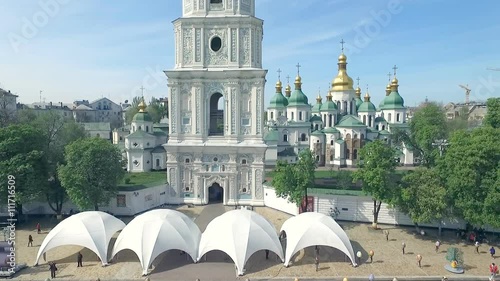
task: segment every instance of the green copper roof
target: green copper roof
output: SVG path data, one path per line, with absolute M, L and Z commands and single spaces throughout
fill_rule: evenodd
M 397 91 L 392 91 L 391 94 L 384 99 L 384 108 L 382 109 L 400 109 L 404 108 L 404 101 L 403 99 Z
M 134 122 L 152 122 L 152 119 L 150 115 L 146 112 L 139 112 L 135 114 L 132 120 Z
M 375 122 L 388 122 L 383 118 L 385 117 L 378 116 L 380 117 L 376 117 L 374 121 Z
M 326 134 L 331 134 L 340 132 L 336 129 L 332 127 L 327 128 L 323 129 L 323 132 Z
M 277 130 L 273 129 L 272 129 L 265 135 L 264 140 L 267 141 L 278 141 L 279 137 L 279 134 Z
M 355 98 L 356 107 L 359 108 L 359 107 L 363 102 L 364 101 L 360 98 L 359 97 Z
M 325 135 L 321 130 L 317 130 L 315 131 L 310 135 L 315 136 L 323 136 Z
M 289 103 L 287 98 L 280 92 L 276 92 L 274 96 L 272 97 L 269 108 L 282 108 L 287 106 L 288 104 Z
M 332 101 L 328 101 L 324 103 L 321 107 L 321 111 L 333 111 L 337 110 L 337 105 Z
M 386 130 L 383 130 L 379 132 L 379 134 L 384 135 L 390 135 L 391 133 Z
M 133 133 L 125 137 L 127 138 L 154 138 L 154 136 L 142 130 L 138 130 Z
M 349 128 L 354 127 L 366 127 L 359 119 L 352 115 L 347 115 L 342 118 L 337 126 L 338 127 L 345 127 Z
M 319 102 L 315 104 L 312 108 L 312 113 L 319 113 L 322 105 L 323 104 Z
M 379 110 L 384 109 L 384 106 L 385 100 L 387 97 L 386 95 L 384 98 L 380 103 L 378 108 Z
M 317 115 L 313 115 L 310 119 L 309 121 L 312 122 L 320 122 L 322 121 L 321 117 Z
M 289 103 L 287 104 L 290 106 L 295 106 L 308 105 L 308 100 L 307 96 L 303 93 L 301 89 L 295 89 L 292 93 L 290 98 L 288 100 Z
M 370 101 L 365 101 L 358 107 L 357 111 L 360 112 L 376 112 L 376 109 L 374 104 Z

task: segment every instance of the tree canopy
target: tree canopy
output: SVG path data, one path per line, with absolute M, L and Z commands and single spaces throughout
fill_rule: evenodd
M 440 165 L 440 169 L 445 176 L 448 191 L 453 199 L 454 210 L 456 215 L 464 219 L 471 224 L 481 226 L 487 224 L 496 227 L 500 227 L 500 187 L 499 183 L 500 157 L 500 147 L 497 142 L 500 138 L 500 130 L 490 127 L 482 127 L 469 131 L 461 131 L 455 132 L 450 140 L 450 144 Z
M 68 145 L 65 150 L 65 164 L 58 167 L 58 175 L 62 185 L 66 190 L 71 200 L 82 210 L 93 208 L 98 211 L 99 205 L 107 205 L 112 197 L 116 195 L 118 189 L 117 185 L 124 175 L 122 154 L 119 149 L 108 141 L 98 138 L 87 138 L 75 141 Z
M 154 97 L 152 97 L 147 107 L 147 110 L 152 119 L 154 123 L 159 123 L 162 118 L 168 115 L 168 108 L 160 103 L 160 100 Z M 134 97 L 132 102 L 130 108 L 128 108 L 125 114 L 127 124 L 130 124 L 134 116 L 139 110 L 138 106 L 144 98 L 140 97 Z
M 420 158 L 424 166 L 429 167 L 434 166 L 439 153 L 437 148 L 433 146 L 434 141 L 438 139 L 446 139 L 448 130 L 444 109 L 436 103 L 429 102 L 421 105 L 416 111 L 409 124 L 409 130 L 404 131 L 400 130 L 395 131 L 393 137 L 396 143 L 404 143 L 413 149 L 414 155 Z
M 383 201 L 390 202 L 395 196 L 396 189 L 395 176 L 395 169 L 397 165 L 396 159 L 397 151 L 392 147 L 380 140 L 376 140 L 368 143 L 360 150 L 359 156 L 360 155 L 361 164 L 359 169 L 353 173 L 353 180 L 362 182 L 362 190 L 373 198 L 374 206 L 373 215 L 374 213 L 374 219 L 373 224 L 376 228 L 378 221 L 378 215 Z
M 441 178 L 438 170 L 434 168 L 429 168 L 421 167 L 413 171 L 411 171 L 403 177 L 400 197 L 396 200 L 395 204 L 398 208 L 409 216 L 415 224 L 428 223 L 441 219 L 445 216 L 448 206 L 446 189 L 441 181 Z
M 45 135 L 40 129 L 26 124 L 20 125 L 11 125 L 4 128 L 0 128 L 0 177 L 6 180 L 9 175 L 13 175 L 16 179 L 16 201 L 18 205 L 28 203 L 40 198 L 48 182 L 47 159 L 44 150 Z M 7 184 L 0 185 L 1 201 L 3 202 L 7 197 Z
M 487 108 L 487 112 L 485 118 L 483 122 L 485 126 L 489 126 L 495 128 L 500 128 L 500 98 L 496 97 L 498 98 L 491 98 L 487 100 L 486 104 Z
M 275 189 L 277 197 L 286 198 L 290 201 L 300 206 L 305 198 L 307 198 L 307 189 L 314 187 L 315 181 L 315 171 L 317 164 L 310 149 L 305 149 L 300 152 L 298 162 L 294 164 L 291 164 L 284 161 L 278 161 L 275 171 L 275 176 L 273 177 L 272 184 Z M 305 208 L 307 209 L 307 200 L 305 200 L 306 204 Z

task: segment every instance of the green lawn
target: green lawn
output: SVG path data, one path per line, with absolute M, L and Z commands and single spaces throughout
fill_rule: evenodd
M 154 171 L 156 172 L 132 173 L 126 173 L 125 177 L 122 180 L 119 184 L 119 191 L 131 191 L 138 190 L 159 185 L 166 183 L 166 171 Z M 127 178 L 129 180 L 127 183 Z

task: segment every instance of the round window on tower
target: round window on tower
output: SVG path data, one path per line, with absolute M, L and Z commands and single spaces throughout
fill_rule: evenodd
M 216 36 L 212 38 L 210 43 L 210 47 L 212 51 L 216 52 L 220 50 L 222 46 L 222 41 L 220 37 Z

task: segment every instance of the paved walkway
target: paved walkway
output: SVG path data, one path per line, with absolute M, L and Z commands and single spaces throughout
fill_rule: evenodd
M 205 281 L 236 280 L 236 274 L 233 261 L 225 253 L 218 251 L 213 251 L 207 254 L 207 262 L 203 259 L 199 264 L 195 264 L 188 257 L 184 258 L 179 258 L 180 254 L 176 251 L 169 251 L 161 255 L 164 255 L 161 261 L 155 268 L 150 277 L 151 280 L 164 280 L 187 281 L 199 279 Z M 206 206 L 195 220 L 195 222 L 203 233 L 208 224 L 215 218 L 223 214 L 226 209 L 222 204 L 211 204 Z

